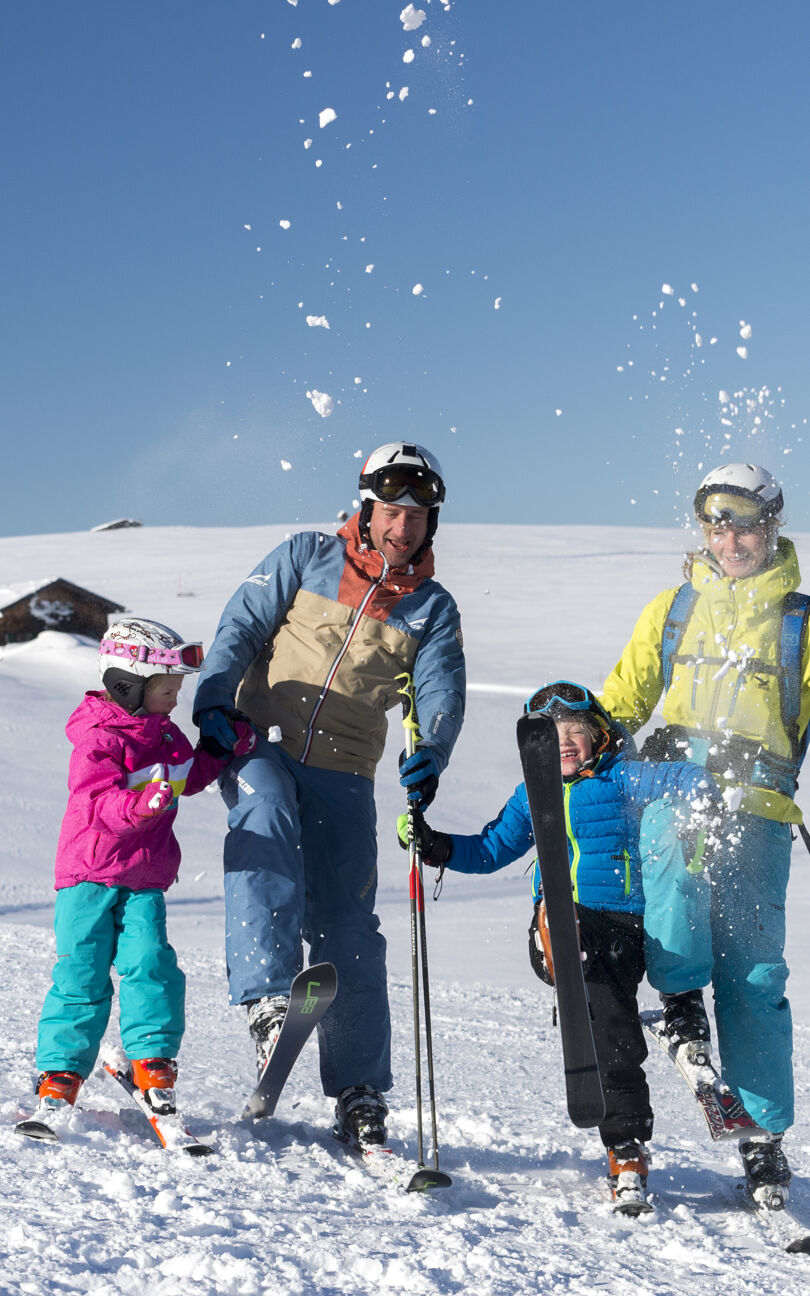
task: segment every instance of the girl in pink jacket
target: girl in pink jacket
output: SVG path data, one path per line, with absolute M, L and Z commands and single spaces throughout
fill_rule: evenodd
M 109 971 L 113 965 L 119 974 L 120 1041 L 130 1062 L 130 1075 L 157 1114 L 174 1112 L 175 1058 L 183 1035 L 185 978 L 167 938 L 165 892 L 178 877 L 180 849 L 173 832 L 178 796 L 198 793 L 223 771 L 223 760 L 194 748 L 170 719 L 185 675 L 199 670 L 203 659 L 201 643 L 184 643 L 178 634 L 156 622 L 127 618 L 113 623 L 100 645 L 99 669 L 105 692 L 88 692 L 67 723 L 66 732 L 73 746 L 69 772 L 69 797 L 58 844 L 55 871 L 55 924 L 57 959 L 39 1023 L 37 1058 L 40 1113 L 73 1105 L 83 1080 L 92 1072 L 109 1018 L 113 989 Z M 247 754 L 255 743 L 255 732 L 241 718 L 233 717 L 237 754 Z

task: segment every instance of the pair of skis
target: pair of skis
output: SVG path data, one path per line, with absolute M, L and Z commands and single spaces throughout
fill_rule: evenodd
M 214 1150 L 210 1145 L 197 1139 L 186 1126 L 182 1117 L 176 1113 L 158 1113 L 152 1109 L 143 1093 L 133 1082 L 128 1073 L 126 1058 L 116 1056 L 102 1062 L 103 1070 L 121 1086 L 148 1123 L 155 1137 L 162 1147 L 171 1152 L 182 1152 L 196 1157 L 210 1155 Z M 15 1132 L 36 1141 L 51 1143 L 60 1143 L 59 1127 L 72 1110 L 66 1102 L 55 1106 L 42 1103 L 32 1116 L 15 1124 Z

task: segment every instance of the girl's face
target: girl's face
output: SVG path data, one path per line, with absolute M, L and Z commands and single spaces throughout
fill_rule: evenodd
M 165 675 L 161 674 L 150 677 L 147 683 L 144 700 L 144 709 L 151 714 L 158 714 L 169 715 L 176 706 L 179 692 L 183 681 L 183 675 Z
M 560 747 L 562 777 L 572 776 L 577 773 L 581 766 L 592 756 L 593 742 L 591 735 L 582 722 L 575 720 L 561 720 L 556 722 Z

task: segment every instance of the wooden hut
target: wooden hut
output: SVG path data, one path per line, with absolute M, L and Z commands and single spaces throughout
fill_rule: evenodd
M 31 641 L 43 630 L 56 630 L 100 639 L 108 628 L 110 616 L 125 611 L 121 605 L 61 578 L 54 578 L 26 584 L 16 584 L 0 589 L 0 645 Z

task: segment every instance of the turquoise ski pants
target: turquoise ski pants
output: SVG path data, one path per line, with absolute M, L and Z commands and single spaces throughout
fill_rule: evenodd
M 789 825 L 742 812 L 725 818 L 722 845 L 706 853 L 703 872 L 688 873 L 671 801 L 657 801 L 648 806 L 643 815 L 640 842 L 645 903 L 645 952 L 648 980 L 659 993 L 676 993 L 712 984 L 718 1044 L 723 1076 L 758 1124 L 777 1133 L 793 1123 L 792 1020 L 785 992 L 788 969 L 783 956 L 785 941 L 785 906 L 792 842 Z
M 113 988 L 110 969 L 114 966 L 119 975 L 120 1032 L 123 1049 L 129 1058 L 176 1057 L 184 1030 L 185 977 L 177 964 L 176 954 L 167 939 L 165 898 L 161 890 L 138 891 L 86 882 L 57 891 L 55 905 L 56 962 L 53 969 L 53 983 L 45 999 L 39 1025 L 36 1065 L 41 1071 L 72 1070 L 86 1078 L 93 1069 L 110 1016 Z

